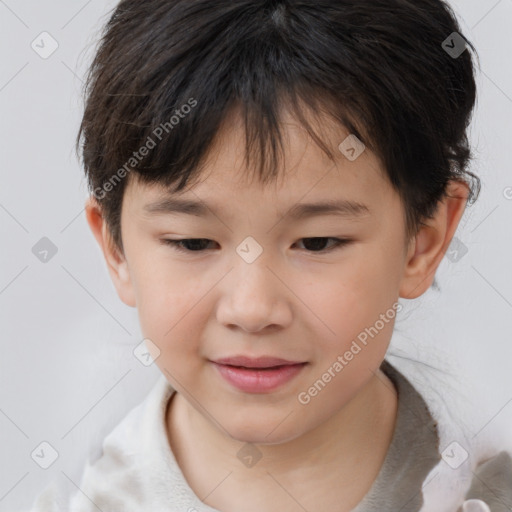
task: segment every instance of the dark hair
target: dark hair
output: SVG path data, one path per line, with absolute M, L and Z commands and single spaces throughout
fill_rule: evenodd
M 476 99 L 472 44 L 463 38 L 454 11 L 442 0 L 121 0 L 105 27 L 85 84 L 85 110 L 77 140 L 77 151 L 83 137 L 83 162 L 90 189 L 99 202 L 117 248 L 123 252 L 120 217 L 126 173 L 134 173 L 142 183 L 158 183 L 177 193 L 201 174 L 201 165 L 224 119 L 236 108 L 245 116 L 246 162 L 249 167 L 254 156 L 262 183 L 278 176 L 279 146 L 282 150 L 280 123 L 282 109 L 290 107 L 316 143 L 334 162 L 332 150 L 315 134 L 305 117 L 304 105 L 314 115 L 323 112 L 357 136 L 383 163 L 387 176 L 403 202 L 408 238 L 416 233 L 423 220 L 433 216 L 451 178 L 470 184 L 469 203 L 474 202 L 475 189 L 464 177 L 473 177 L 479 196 L 481 180 L 467 169 L 472 156 L 466 132 Z M 133 156 L 145 146 L 143 159 Z M 447 51 L 459 48 L 460 55 Z

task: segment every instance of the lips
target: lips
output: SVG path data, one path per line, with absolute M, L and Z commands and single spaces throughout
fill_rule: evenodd
M 303 364 L 301 361 L 292 361 L 269 356 L 264 356 L 256 358 L 252 358 L 245 356 L 233 356 L 212 361 L 218 364 L 241 368 L 260 369 L 266 369 Z
M 303 369 L 308 363 L 293 361 L 267 356 L 256 358 L 252 358 L 245 356 L 235 356 L 211 361 L 219 374 L 231 387 L 236 389 L 245 393 L 270 393 L 285 385 L 301 373 Z

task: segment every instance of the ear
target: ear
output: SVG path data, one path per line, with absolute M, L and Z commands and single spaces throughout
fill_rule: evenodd
M 450 181 L 445 196 L 439 203 L 434 217 L 426 221 L 410 244 L 406 260 L 406 264 L 399 292 L 400 297 L 411 299 L 417 298 L 430 288 L 434 280 L 436 271 L 444 256 L 451 242 L 465 209 L 470 189 L 466 183 L 458 181 Z
M 109 273 L 119 296 L 122 301 L 128 306 L 135 307 L 136 303 L 134 290 L 130 275 L 129 268 L 125 257 L 114 243 L 106 222 L 103 217 L 101 208 L 94 196 L 90 196 L 86 201 L 85 206 L 86 218 L 91 230 L 99 245 L 104 255 Z

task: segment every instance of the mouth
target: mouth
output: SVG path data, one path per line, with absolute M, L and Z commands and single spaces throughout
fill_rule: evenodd
M 255 370 L 260 371 L 270 371 L 278 369 L 287 367 L 288 366 L 295 366 L 293 365 L 283 365 L 268 367 L 251 367 L 241 366 L 229 365 L 223 365 L 238 369 L 252 370 L 255 371 Z
M 302 364 L 306 364 L 304 362 L 287 360 L 269 356 L 264 356 L 256 358 L 252 358 L 245 356 L 236 356 L 219 359 L 212 362 L 226 366 L 230 366 L 238 368 L 257 369 L 271 369 Z
M 233 387 L 240 391 L 247 393 L 270 393 L 285 385 L 297 376 L 308 363 L 306 362 L 297 362 L 274 358 L 267 358 L 251 359 L 238 357 L 211 361 L 222 378 Z

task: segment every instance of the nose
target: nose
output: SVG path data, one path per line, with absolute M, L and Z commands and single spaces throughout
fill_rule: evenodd
M 235 267 L 222 282 L 217 317 L 219 322 L 228 327 L 236 327 L 251 333 L 287 327 L 292 317 L 289 299 L 292 294 L 284 283 L 285 279 L 262 258 L 249 264 L 242 260 L 236 262 Z

